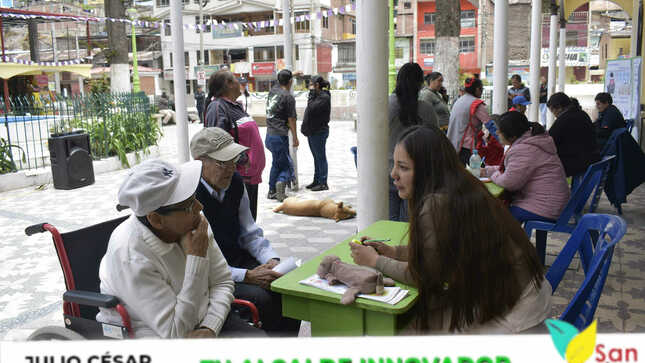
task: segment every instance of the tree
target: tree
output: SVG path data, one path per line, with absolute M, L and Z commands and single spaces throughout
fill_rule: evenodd
M 435 45 L 435 60 L 433 69 L 441 73 L 444 78 L 444 85 L 450 94 L 455 94 L 459 85 L 459 42 L 461 13 L 459 0 L 436 0 L 435 31 L 436 44 Z
M 108 36 L 108 49 L 106 57 L 110 65 L 110 78 L 111 90 L 114 92 L 130 92 L 129 51 L 128 39 L 126 33 L 126 23 L 107 21 L 106 24 Z M 126 18 L 125 8 L 127 4 L 121 0 L 105 0 L 104 4 L 106 17 L 111 18 L 122 19 Z

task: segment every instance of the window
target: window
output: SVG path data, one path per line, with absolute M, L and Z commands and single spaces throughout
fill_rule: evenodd
M 435 40 L 433 39 L 421 39 L 420 44 L 420 50 L 421 54 L 435 55 Z
M 164 32 L 165 36 L 171 36 L 171 31 L 170 20 L 168 19 L 164 19 L 163 22 L 164 28 Z
M 299 45 L 295 45 L 295 60 L 299 60 L 300 59 L 299 54 Z
M 356 34 L 356 19 L 354 18 L 350 18 L 351 28 L 351 34 Z
M 398 7 L 398 0 L 393 0 L 393 7 L 396 7 L 394 8 Z
M 203 24 L 206 25 L 205 33 L 210 33 L 211 29 L 211 25 L 210 24 L 211 22 L 210 15 L 204 15 L 203 18 Z M 195 24 L 198 25 L 200 24 L 200 16 L 195 16 Z M 201 29 L 197 27 L 196 28 L 196 32 L 199 33 L 201 32 Z
M 340 64 L 355 64 L 356 62 L 355 47 L 355 43 L 353 42 L 351 43 L 344 43 L 338 45 L 338 60 Z
M 329 27 L 329 18 L 326 16 L 322 16 L 322 26 L 323 28 L 328 29 Z M 322 9 L 323 12 L 327 11 L 325 10 L 327 9 Z
M 398 59 L 403 58 L 403 50 L 405 50 L 401 47 L 395 47 L 395 59 L 396 57 Z
M 471 28 L 475 27 L 475 10 L 464 10 L 462 11 L 461 12 L 461 27 L 464 28 Z
M 185 50 L 184 55 L 185 66 L 189 66 L 190 65 L 189 61 L 190 59 L 189 54 L 190 53 L 186 51 Z
M 169 1 L 171 0 L 156 0 L 156 6 L 159 7 L 168 7 L 169 5 Z
M 284 53 L 284 46 L 276 46 L 276 59 L 283 59 L 285 58 Z
M 424 13 L 424 24 L 426 25 L 430 25 L 435 24 L 435 13 Z
M 294 25 L 295 31 L 295 32 L 304 33 L 309 32 L 310 26 L 310 21 L 305 18 L 304 19 L 303 21 L 296 21 Z M 304 16 L 309 13 L 307 12 L 297 12 L 294 14 L 294 18 L 301 16 L 305 17 Z
M 566 46 L 569 47 L 574 47 L 578 46 L 578 40 L 579 34 L 577 30 L 567 30 L 566 33 Z
M 187 95 L 191 94 L 191 82 L 190 80 L 186 80 L 186 93 Z
M 460 41 L 460 47 L 459 49 L 460 53 L 467 53 L 474 52 L 475 50 L 475 41 L 474 37 L 470 37 L 468 38 L 461 38 Z
M 211 64 L 209 62 L 209 51 L 205 49 L 204 52 L 204 62 L 203 64 L 207 65 Z M 196 57 L 198 65 L 199 64 L 201 64 L 201 53 L 198 49 L 196 52 Z
M 169 53 L 169 57 L 170 61 L 169 62 L 170 68 L 173 68 L 173 53 L 171 52 Z
M 411 2 L 404 2 L 404 9 L 411 9 Z
M 275 59 L 275 47 L 270 46 L 272 47 L 254 47 L 254 61 L 258 62 L 269 61 L 274 61 Z

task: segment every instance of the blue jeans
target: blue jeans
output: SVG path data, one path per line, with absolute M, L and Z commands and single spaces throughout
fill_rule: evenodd
M 393 184 L 393 180 L 394 179 L 390 178 L 389 197 L 389 220 L 394 221 L 408 222 L 408 205 L 407 201 L 400 198 L 398 194 L 398 190 L 396 188 Z
M 276 191 L 276 183 L 279 181 L 284 182 L 288 182 L 292 180 L 294 175 L 291 159 L 289 155 L 289 140 L 288 136 L 274 135 L 267 134 L 265 140 L 265 146 L 272 154 L 272 163 L 269 180 L 269 191 Z
M 511 206 L 510 211 L 514 218 L 521 223 L 523 223 L 530 220 L 539 221 L 551 222 L 555 222 L 555 220 L 544 217 L 531 212 L 519 207 L 515 206 Z
M 329 130 L 323 130 L 308 137 L 308 143 L 313 156 L 315 169 L 313 180 L 315 184 L 327 184 L 328 170 L 328 165 L 326 155 L 326 142 L 329 135 Z

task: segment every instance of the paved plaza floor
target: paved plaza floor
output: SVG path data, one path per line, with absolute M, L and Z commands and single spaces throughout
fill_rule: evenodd
M 62 325 L 62 294 L 65 288 L 59 263 L 49 233 L 26 237 L 23 229 L 29 225 L 44 222 L 51 223 L 63 232 L 79 228 L 129 213 L 116 211 L 116 193 L 127 171 L 121 170 L 98 175 L 94 185 L 68 191 L 55 189 L 50 185 L 40 188 L 29 187 L 0 194 L 0 340 L 24 340 L 34 329 L 47 325 Z M 630 197 L 623 210 L 630 229 L 616 250 L 609 275 L 596 317 L 601 332 L 645 332 L 645 250 L 643 243 L 645 226 L 645 186 L 641 186 Z M 258 222 L 276 250 L 283 257 L 292 256 L 306 260 L 317 255 L 356 232 L 356 218 L 335 223 L 329 219 L 288 216 L 273 213 L 272 209 L 279 203 L 266 199 L 271 156 L 267 150 L 267 164 L 259 190 Z M 327 150 L 329 165 L 329 192 L 311 192 L 304 189 L 289 194 L 305 198 L 330 198 L 355 206 L 359 184 L 356 169 L 349 148 L 357 143 L 353 122 L 331 122 Z M 581 282 L 582 271 L 570 270 L 559 288 L 553 301 L 553 316 L 559 316 Z M 300 135 L 301 146 L 298 150 L 299 179 L 302 186 L 311 182 L 313 173 L 313 160 L 305 137 Z M 172 162 L 177 162 L 175 126 L 166 126 L 160 143 L 161 157 Z M 550 234 L 547 250 L 549 262 L 561 247 L 566 235 Z M 615 213 L 604 196 L 598 213 Z M 198 124 L 191 124 L 188 132 L 191 136 L 202 127 Z M 260 128 L 263 138 L 267 129 Z

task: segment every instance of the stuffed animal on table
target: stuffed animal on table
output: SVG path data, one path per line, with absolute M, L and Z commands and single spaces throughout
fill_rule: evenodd
M 342 283 L 348 286 L 348 290 L 344 293 L 341 299 L 341 303 L 345 305 L 353 303 L 358 294 L 382 294 L 384 290 L 384 286 L 394 286 L 394 280 L 383 277 L 382 273 L 374 269 L 368 267 L 355 265 L 342 262 L 339 257 L 333 255 L 329 255 L 324 257 L 319 266 L 317 272 L 319 277 L 328 281 L 330 285 Z
M 293 197 L 289 197 L 284 200 L 282 204 L 272 210 L 276 213 L 281 212 L 287 215 L 321 217 L 333 219 L 337 222 L 344 219 L 348 219 L 356 216 L 356 211 L 348 206 L 344 206 L 343 202 L 335 203 L 332 199 L 318 200 L 303 200 Z

